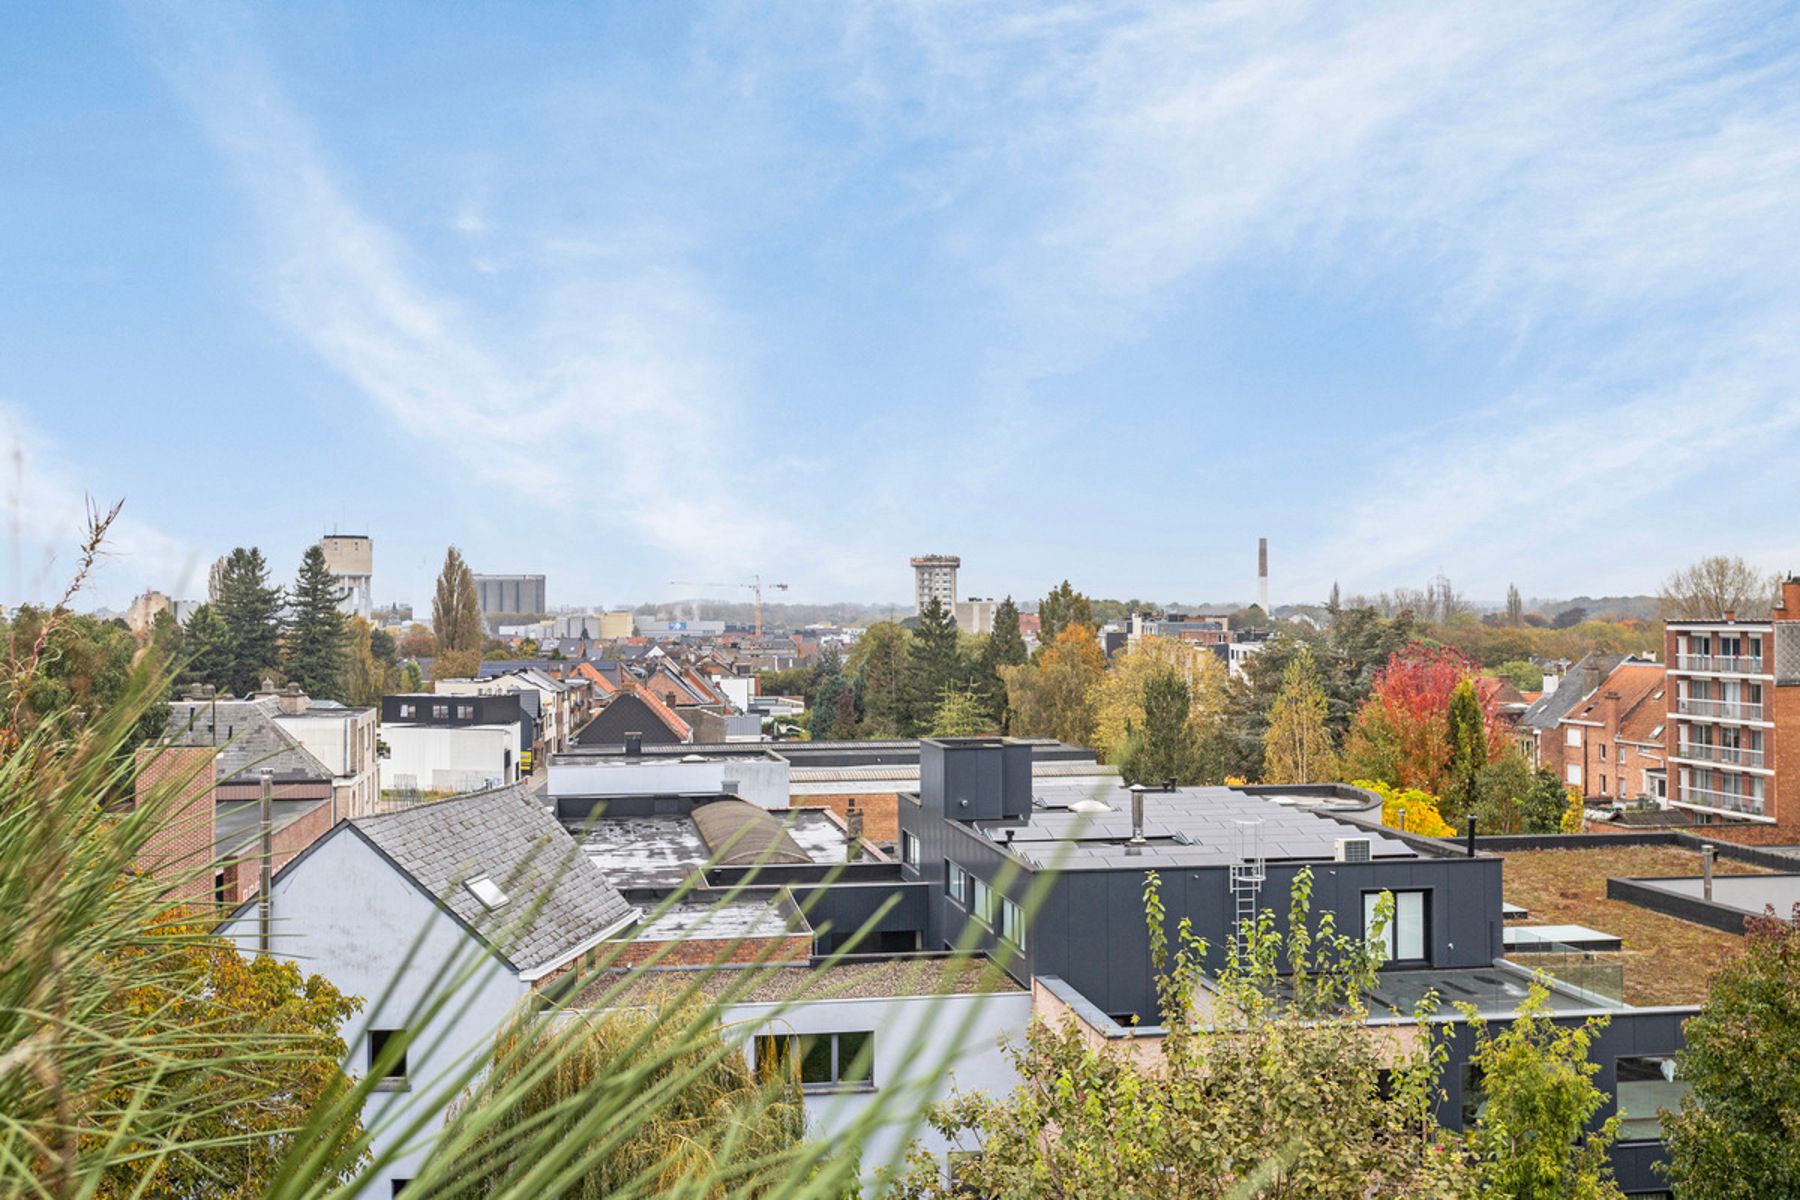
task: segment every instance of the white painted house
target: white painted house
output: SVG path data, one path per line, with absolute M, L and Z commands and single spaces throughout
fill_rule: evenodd
M 444 1091 L 470 1060 L 487 1052 L 497 1031 L 538 982 L 558 973 L 640 917 L 551 816 L 520 787 L 509 787 L 342 822 L 275 875 L 272 890 L 272 953 L 326 977 L 343 992 L 364 998 L 368 1006 L 343 1028 L 352 1074 L 368 1070 L 385 1039 L 401 1031 L 411 1039 L 404 1062 L 383 1084 L 364 1112 L 365 1128 L 377 1128 L 393 1117 L 427 1116 L 426 1129 L 440 1129 L 450 1098 Z M 381 1171 L 365 1195 L 387 1198 L 417 1170 L 426 1150 L 417 1145 Z M 259 914 L 254 902 L 237 909 L 219 930 L 249 956 L 259 949 Z M 449 1004 L 428 1023 L 417 1015 L 453 963 L 468 969 Z M 392 1128 L 375 1136 L 379 1156 L 398 1135 Z

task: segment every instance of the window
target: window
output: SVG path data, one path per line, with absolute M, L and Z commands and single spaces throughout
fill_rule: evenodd
M 503 907 L 508 901 L 508 895 L 486 874 L 469 879 L 465 886 L 486 909 L 493 911 Z
M 1677 1078 L 1675 1059 L 1671 1056 L 1637 1056 L 1616 1059 L 1616 1093 L 1621 1125 L 1619 1136 L 1620 1141 L 1657 1140 L 1663 1137 L 1659 1110 L 1679 1111 L 1682 1097 L 1691 1092 L 1691 1084 Z
M 1021 911 L 1018 905 L 1008 899 L 1002 898 L 1000 904 L 1000 915 L 999 936 L 1017 948 L 1023 950 L 1025 945 L 1025 935 Z
M 1566 765 L 1566 780 L 1570 785 L 1580 786 L 1581 782 L 1581 768 L 1579 764 L 1571 763 Z
M 417 705 L 414 703 L 401 703 L 398 709 L 400 718 L 404 719 L 415 717 L 417 712 Z
M 377 1076 L 374 1087 L 376 1091 L 409 1091 L 405 1031 L 395 1029 L 379 1029 L 368 1032 L 368 1070 Z M 383 1062 L 384 1055 L 395 1055 L 392 1062 Z
M 1598 759 L 1603 762 L 1607 760 L 1607 746 L 1603 743 L 1598 746 Z
M 1386 928 L 1381 933 L 1377 946 L 1387 961 L 1418 962 L 1427 959 L 1427 905 L 1425 891 L 1402 891 L 1393 893 L 1393 913 Z M 1383 892 L 1365 892 L 1363 896 L 1365 936 L 1370 936 L 1376 921 L 1376 910 Z
M 1480 1117 L 1486 1112 L 1488 1105 L 1482 1072 L 1479 1067 L 1472 1064 L 1464 1064 L 1461 1073 L 1462 1094 L 1461 1113 L 1462 1128 L 1466 1131 L 1472 1129 Z
M 956 903 L 966 907 L 968 903 L 968 876 L 960 866 L 952 862 L 947 864 L 947 892 L 950 899 Z
M 1566 745 L 1573 747 L 1578 747 L 1582 744 L 1581 739 L 1581 730 L 1577 727 L 1571 726 L 1566 729 Z
M 916 836 L 906 831 L 901 831 L 900 838 L 901 842 L 902 858 L 907 865 L 916 868 L 920 865 L 920 845 Z
M 862 1031 L 802 1035 L 788 1034 L 764 1035 L 755 1038 L 755 1059 L 757 1072 L 766 1079 L 778 1071 L 789 1070 L 797 1063 L 803 1091 L 819 1091 L 873 1088 L 873 1032 Z
M 979 879 L 973 879 L 973 898 L 970 911 L 977 919 L 990 926 L 994 924 L 993 901 L 993 894 L 987 883 Z
M 433 705 L 432 710 L 432 715 L 434 719 L 447 719 L 449 715 L 449 704 L 438 703 Z
M 1608 787 L 1607 777 L 1604 773 L 1599 776 L 1599 793 L 1602 797 L 1606 794 Z
M 456 707 L 456 715 L 458 720 L 470 720 L 474 718 L 475 714 L 475 707 L 471 704 L 458 704 Z

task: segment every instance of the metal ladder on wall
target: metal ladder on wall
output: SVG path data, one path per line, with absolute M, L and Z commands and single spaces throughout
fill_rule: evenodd
M 1230 866 L 1230 883 L 1234 904 L 1233 936 L 1237 952 L 1241 958 L 1249 953 L 1249 935 L 1256 922 L 1261 888 L 1266 879 L 1266 869 L 1261 843 L 1262 820 L 1237 820 L 1237 862 Z

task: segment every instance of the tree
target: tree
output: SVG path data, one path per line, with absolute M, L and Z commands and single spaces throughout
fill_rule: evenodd
M 1018 736 L 1053 737 L 1073 745 L 1088 746 L 1092 743 L 1095 717 L 1094 692 L 1105 671 L 1105 659 L 1095 640 L 1094 630 L 1082 625 L 1063 626 L 1053 643 L 1041 648 L 1037 663 L 1001 668 L 1001 674 L 1006 683 L 1012 733 Z
M 839 701 L 851 694 L 851 686 L 843 671 L 842 661 L 834 651 L 828 649 L 820 657 L 812 673 L 806 692 L 809 714 L 808 733 L 813 740 L 854 737 L 854 700 L 847 715 Z
M 472 654 L 478 659 L 483 650 L 484 637 L 479 600 L 471 571 L 457 547 L 450 546 L 436 584 L 432 608 L 432 626 L 440 656 L 456 653 Z M 434 664 L 434 678 L 447 677 L 438 673 Z
M 1467 1143 L 1474 1156 L 1478 1200 L 1623 1200 L 1608 1165 L 1608 1150 L 1617 1136 L 1621 1118 L 1609 1117 L 1596 1131 L 1587 1131 L 1589 1121 L 1608 1101 L 1592 1080 L 1599 1067 L 1588 1058 L 1591 1041 L 1608 1023 L 1603 1014 L 1578 1025 L 1559 1027 L 1546 1012 L 1548 991 L 1535 982 L 1511 1023 L 1495 1035 L 1470 1005 L 1464 1007 L 1477 1036 L 1470 1064 L 1479 1081 L 1483 1105 Z
M 1034 1018 L 1022 1044 L 1007 1047 L 1020 1081 L 1011 1094 L 958 1093 L 933 1113 L 932 1126 L 954 1145 L 980 1148 L 949 1181 L 938 1158 L 919 1159 L 898 1194 L 911 1200 L 977 1195 L 1027 1200 L 1104 1197 L 1114 1200 L 1224 1200 L 1228 1197 L 1449 1199 L 1466 1195 L 1470 1169 L 1452 1136 L 1432 1118 L 1442 1054 L 1442 1026 L 1422 1022 L 1431 1009 L 1419 1010 L 1418 1040 L 1402 1042 L 1380 1036 L 1363 1023 L 1377 965 L 1367 943 L 1310 922 L 1311 873 L 1300 872 L 1287 919 L 1291 937 L 1277 933 L 1272 912 L 1248 929 L 1248 952 L 1230 954 L 1202 1023 L 1192 1019 L 1205 947 L 1184 927 L 1170 935 L 1156 872 L 1146 875 L 1146 915 L 1164 1028 L 1160 1058 L 1140 1054 L 1132 1043 L 1094 1039 L 1071 1017 L 1058 1026 Z
M 329 571 L 322 548 L 316 544 L 307 549 L 289 599 L 289 612 L 283 645 L 283 666 L 290 682 L 296 684 L 311 697 L 342 701 L 343 697 L 343 677 L 346 667 L 347 620 L 340 607 L 346 593 Z
M 1386 827 L 1431 837 L 1454 837 L 1457 831 L 1442 819 L 1438 798 L 1419 789 L 1397 788 L 1379 780 L 1356 779 L 1352 785 L 1374 792 L 1382 800 L 1382 824 Z
M 181 633 L 179 648 L 181 666 L 177 678 L 179 684 L 207 684 L 219 689 L 226 689 L 230 661 L 229 632 L 211 603 L 202 603 L 194 609 Z
M 296 964 L 261 955 L 247 961 L 233 944 L 186 923 L 187 915 L 177 912 L 142 941 L 115 954 L 111 968 L 128 983 L 115 1002 L 134 1019 L 150 1018 L 172 1030 L 185 1031 L 195 1043 L 188 1056 L 179 1056 L 160 1085 L 176 1096 L 203 1080 L 206 1097 L 186 1135 L 218 1144 L 119 1163 L 108 1172 L 96 1194 L 103 1198 L 262 1197 L 285 1157 L 301 1144 L 296 1132 L 312 1110 L 348 1089 L 341 1067 L 347 1053 L 339 1027 L 363 1006 L 319 975 L 304 975 Z M 246 1069 L 217 1070 L 203 1041 L 226 1035 L 254 1038 L 283 1047 L 283 1053 Z M 337 1131 L 338 1153 L 348 1152 L 361 1130 L 353 1125 Z M 102 1103 L 123 1107 L 140 1098 L 122 1086 Z
M 383 695 L 400 690 L 400 670 L 390 657 L 394 642 L 387 637 L 389 660 L 383 661 L 377 650 L 379 630 L 374 630 L 360 614 L 349 617 L 346 639 L 347 648 L 341 699 L 346 703 L 358 706 L 378 705 Z
M 1800 906 L 1785 920 L 1769 915 L 1747 919 L 1743 953 L 1719 969 L 1711 978 L 1706 1004 L 1684 1026 L 1686 1047 L 1677 1059 L 1676 1078 L 1687 1081 L 1693 1091 L 1681 1101 L 1679 1114 L 1664 1116 L 1670 1183 L 1683 1200 L 1758 1200 L 1763 1197 L 1800 1195 L 1800 1010 Z
M 1050 592 L 1039 605 L 1039 656 L 1055 641 L 1062 630 L 1071 625 L 1082 625 L 1092 630 L 1096 625 L 1091 599 L 1073 590 L 1067 579 Z
M 1658 599 L 1664 619 L 1717 620 L 1729 611 L 1746 618 L 1762 618 L 1768 616 L 1775 591 L 1774 582 L 1738 557 L 1718 555 L 1705 558 L 1670 575 L 1663 585 Z
M 1401 786 L 1420 787 L 1455 803 L 1447 793 L 1451 783 L 1452 752 L 1449 723 L 1450 700 L 1459 685 L 1475 673 L 1474 664 L 1456 650 L 1414 644 L 1392 655 L 1375 680 L 1345 743 L 1345 771 L 1355 777 L 1377 779 Z M 1505 736 L 1493 716 L 1490 703 L 1476 697 L 1484 719 L 1490 758 L 1504 748 Z
M 1008 710 L 1005 685 L 1000 675 L 1000 667 L 1021 665 L 1028 661 L 1029 655 L 1020 631 L 1018 610 L 1009 594 L 995 609 L 992 629 L 983 643 L 977 659 L 974 682 L 977 690 L 985 699 L 997 727 L 1003 729 L 1008 725 Z
M 1134 645 L 1114 655 L 1093 695 L 1094 711 L 1093 747 L 1103 762 L 1119 762 L 1132 726 L 1142 727 L 1145 714 L 1145 686 L 1152 677 L 1166 670 L 1174 670 L 1188 687 L 1191 699 L 1189 719 L 1196 740 L 1203 743 L 1214 732 L 1222 714 L 1226 684 L 1225 670 L 1208 648 L 1171 638 L 1145 635 Z
M 1503 662 L 1492 668 L 1492 675 L 1507 680 L 1522 691 L 1540 691 L 1543 686 L 1543 670 L 1533 662 L 1515 659 Z
M 742 1051 L 725 1045 L 714 1013 L 697 1000 L 679 1001 L 673 988 L 642 1006 L 612 1009 L 586 1019 L 572 1038 L 565 1039 L 530 1015 L 504 1028 L 492 1053 L 496 1077 L 464 1097 L 461 1111 L 480 1115 L 486 1095 L 496 1087 L 525 1089 L 497 1112 L 467 1148 L 462 1171 L 477 1182 L 468 1193 L 479 1198 L 497 1194 L 513 1175 L 527 1173 L 533 1164 L 515 1154 L 513 1139 L 561 1109 L 626 1104 L 653 1097 L 648 1117 L 610 1141 L 609 1149 L 557 1194 L 567 1200 L 595 1200 L 612 1195 L 641 1194 L 652 1180 L 654 1194 L 724 1195 L 717 1182 L 722 1165 L 737 1164 L 744 1174 L 729 1195 L 778 1197 L 793 1180 L 784 1157 L 804 1142 L 805 1122 L 797 1055 L 758 1054 L 758 1072 L 753 1073 Z M 559 1063 L 553 1072 L 537 1068 L 547 1057 Z
M 219 593 L 213 605 L 225 627 L 227 638 L 228 664 L 219 683 L 228 694 L 243 696 L 258 689 L 264 676 L 280 665 L 281 589 L 269 586 L 267 566 L 259 549 L 239 547 L 226 556 L 219 580 Z
M 1449 744 L 1448 789 L 1444 794 L 1449 816 L 1455 821 L 1475 810 L 1478 797 L 1478 776 L 1494 757 L 1490 736 L 1488 715 L 1484 711 L 1472 678 L 1466 676 L 1453 689 L 1447 709 L 1446 731 Z
M 1507 625 L 1517 627 L 1522 624 L 1523 616 L 1523 602 L 1516 585 L 1509 584 L 1507 593 L 1505 609 L 1505 620 Z
M 443 651 L 431 660 L 430 671 L 432 680 L 459 679 L 475 678 L 479 675 L 481 658 L 477 650 L 461 651 Z
M 928 736 L 939 738 L 967 737 L 994 731 L 993 717 L 984 698 L 971 687 L 947 687 L 943 692 L 927 732 Z
M 891 622 L 878 622 L 868 628 L 855 644 L 849 659 L 849 668 L 856 681 L 862 704 L 864 734 L 877 738 L 901 736 L 906 718 L 906 669 L 911 633 Z
M 1202 773 L 1199 752 L 1191 719 L 1191 693 L 1187 683 L 1175 669 L 1164 666 L 1143 682 L 1142 723 L 1128 725 L 1128 735 L 1119 760 L 1121 778 L 1124 784 L 1154 786 L 1170 781 L 1182 786 L 1199 782 Z
M 437 638 L 427 626 L 416 622 L 409 626 L 404 636 L 396 642 L 396 653 L 403 658 L 433 658 L 438 652 Z
M 1326 723 L 1327 707 L 1311 654 L 1304 649 L 1287 664 L 1281 691 L 1271 709 L 1264 744 L 1263 783 L 1296 784 L 1327 781 L 1334 777 L 1336 766 L 1334 749 Z
M 959 656 L 956 625 L 949 609 L 934 596 L 918 613 L 918 622 L 907 650 L 904 681 L 905 703 L 904 729 L 910 737 L 930 728 L 946 691 L 960 687 L 965 673 Z
M 1566 789 L 1554 772 L 1544 769 L 1533 770 L 1517 749 L 1511 748 L 1478 771 L 1474 810 L 1481 828 L 1492 834 L 1549 834 L 1558 832 L 1566 800 Z
M 1338 583 L 1334 578 L 1328 598 L 1326 607 L 1328 612 L 1335 617 L 1342 607 L 1340 588 Z

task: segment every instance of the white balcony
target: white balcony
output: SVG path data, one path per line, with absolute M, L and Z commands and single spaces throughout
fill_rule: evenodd
M 1758 817 L 1763 815 L 1764 799 L 1759 795 L 1749 795 L 1687 785 L 1681 785 L 1677 799 L 1678 803 Z
M 1764 767 L 1764 754 L 1763 750 L 1692 743 L 1681 743 L 1677 751 L 1677 757 L 1741 767 L 1760 768 Z
M 1756 703 L 1685 697 L 1677 697 L 1677 711 L 1678 715 L 1729 720 L 1763 721 L 1763 704 Z
M 1764 660 L 1760 657 L 1701 654 L 1678 654 L 1677 659 L 1677 670 L 1684 671 L 1760 675 L 1764 674 Z

